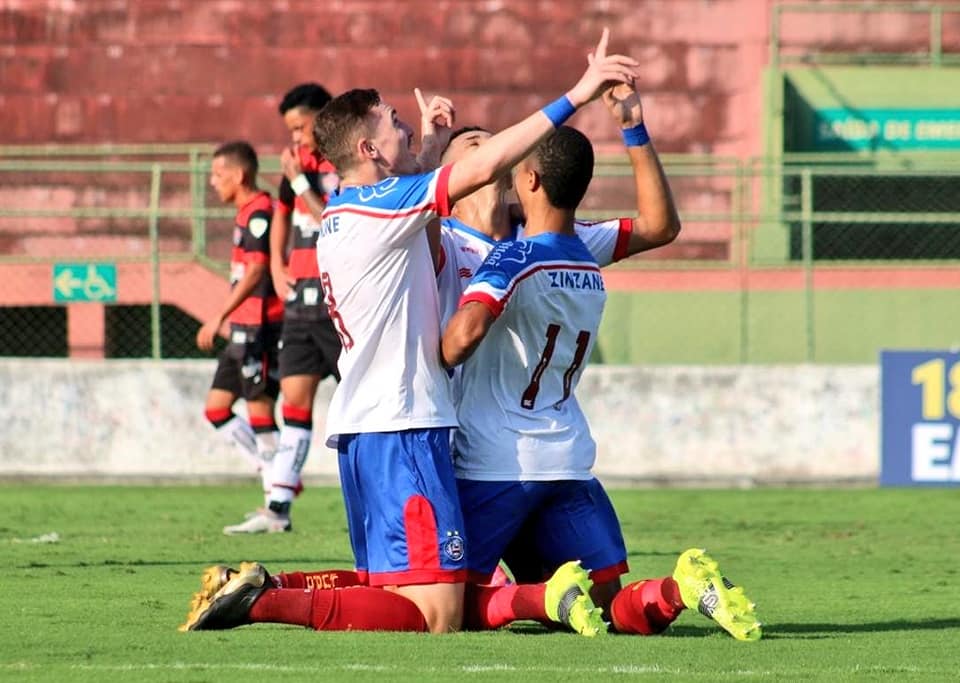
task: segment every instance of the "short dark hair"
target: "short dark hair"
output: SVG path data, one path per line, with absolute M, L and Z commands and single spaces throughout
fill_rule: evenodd
M 354 146 L 367 125 L 367 115 L 381 102 L 379 94 L 376 89 L 353 89 L 333 98 L 319 113 L 314 122 L 314 136 L 322 155 L 342 173 L 353 166 L 356 162 L 354 155 Z
M 252 185 L 255 181 L 259 166 L 257 154 L 251 144 L 242 140 L 238 140 L 225 143 L 216 148 L 213 154 L 213 158 L 221 157 L 225 157 L 229 158 L 231 162 L 241 167 L 244 175 L 244 181 Z
M 463 135 L 474 132 L 492 133 L 489 130 L 481 126 L 464 126 L 454 130 L 441 153 L 441 158 L 446 154 L 452 142 L 457 138 Z
M 594 163 L 594 154 L 592 145 L 587 137 L 578 130 L 568 126 L 561 126 L 535 148 L 531 156 L 538 168 L 542 185 L 551 205 L 561 209 L 576 209 L 586 193 L 592 179 Z
M 316 112 L 323 108 L 332 98 L 331 94 L 322 86 L 317 83 L 311 82 L 300 84 L 289 90 L 284 96 L 278 108 L 280 114 L 282 115 L 295 108 L 302 107 Z

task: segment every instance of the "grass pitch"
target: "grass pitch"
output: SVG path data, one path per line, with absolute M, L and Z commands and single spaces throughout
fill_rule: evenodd
M 3 486 L 0 528 L 4 608 L 0 613 L 0 680 L 96 681 L 113 680 L 160 681 L 368 680 L 385 681 L 571 681 L 667 678 L 682 680 L 956 680 L 960 666 L 960 535 L 960 496 L 956 490 L 614 490 L 611 494 L 624 526 L 632 571 L 627 580 L 670 574 L 677 554 L 689 546 L 706 546 L 723 570 L 756 600 L 766 635 L 757 643 L 737 643 L 697 613 L 685 612 L 666 634 L 654 637 L 620 636 L 586 639 L 523 622 L 506 631 L 439 636 L 375 633 L 319 633 L 295 627 L 258 625 L 227 632 L 177 633 L 204 565 L 255 559 L 272 571 L 352 566 L 341 501 L 337 489 L 309 489 L 296 505 L 294 534 L 227 538 L 219 530 L 257 502 L 254 487 L 178 488 Z

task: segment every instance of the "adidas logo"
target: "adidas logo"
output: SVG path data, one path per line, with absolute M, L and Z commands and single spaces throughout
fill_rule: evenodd
M 558 607 L 558 615 L 562 623 L 570 625 L 570 615 L 571 609 L 576 599 L 583 594 L 582 590 L 577 586 L 572 586 L 561 598 Z
M 703 594 L 698 605 L 698 610 L 705 616 L 710 618 L 717 607 L 719 603 L 719 597 L 715 588 L 711 585 L 708 591 Z

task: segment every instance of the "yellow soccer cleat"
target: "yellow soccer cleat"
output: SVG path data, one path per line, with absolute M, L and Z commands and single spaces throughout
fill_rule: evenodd
M 758 641 L 762 635 L 761 625 L 754 612 L 755 605 L 745 595 L 742 588 L 734 585 L 721 574 L 717 562 L 707 555 L 704 550 L 695 548 L 684 551 L 678 559 L 673 576 L 679 587 L 681 596 L 685 606 L 690 609 L 697 609 L 700 613 L 716 622 L 738 641 Z
M 228 629 L 250 623 L 249 618 L 250 609 L 259 597 L 272 585 L 268 579 L 268 574 L 260 564 L 242 562 L 238 572 L 230 576 L 228 581 L 211 596 L 207 596 L 204 592 L 194 594 L 186 621 L 178 630 L 182 632 L 197 630 L 215 630 Z M 204 580 L 207 575 L 214 567 L 204 571 Z
M 226 565 L 212 565 L 205 569 L 201 577 L 201 591 L 197 595 L 209 601 L 221 588 L 226 585 L 233 576 L 237 574 L 237 570 L 231 568 Z
M 238 573 L 238 570 L 226 565 L 211 565 L 204 570 L 201 577 L 201 591 L 194 596 L 204 599 L 209 600 Z M 280 587 L 265 568 L 266 576 L 266 580 L 271 585 L 268 587 Z
M 546 583 L 545 600 L 546 613 L 551 620 L 566 625 L 578 634 L 588 637 L 593 637 L 607 632 L 607 625 L 602 616 L 602 610 L 595 606 L 589 594 L 592 584 L 587 572 L 581 567 L 579 561 L 570 561 L 559 567 Z

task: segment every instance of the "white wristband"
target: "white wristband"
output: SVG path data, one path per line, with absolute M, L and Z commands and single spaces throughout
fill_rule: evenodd
M 306 176 L 302 172 L 291 181 L 291 186 L 296 195 L 300 196 L 311 189 L 310 184 Z

